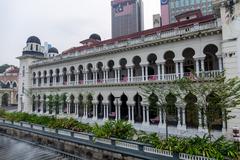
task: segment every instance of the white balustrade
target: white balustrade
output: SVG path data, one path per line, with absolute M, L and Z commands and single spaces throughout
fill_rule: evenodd
M 138 145 L 130 143 L 120 141 L 116 141 L 116 146 L 124 148 L 126 148 L 134 150 L 138 150 Z
M 71 132 L 63 130 L 58 130 L 58 134 L 67 136 L 71 136 Z
M 132 82 L 142 82 L 142 76 L 137 76 L 132 78 Z
M 164 80 L 167 81 L 172 81 L 176 80 L 176 74 L 175 73 L 173 74 L 165 74 L 164 76 Z
M 200 156 L 196 156 L 182 153 L 180 153 L 179 156 L 180 160 L 216 160 L 212 158 L 210 158 Z
M 144 150 L 143 148 L 144 152 L 149 153 L 160 155 L 166 156 L 169 157 L 173 157 L 173 155 L 170 151 L 162 150 L 151 147 L 144 146 Z

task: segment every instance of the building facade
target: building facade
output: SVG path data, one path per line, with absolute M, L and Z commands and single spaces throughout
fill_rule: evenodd
M 18 103 L 18 76 L 19 70 L 17 67 L 11 66 L 5 70 L 5 72 L 0 74 L 0 106 L 2 107 L 6 107 L 12 105 L 16 106 Z
M 35 54 L 35 51 L 30 48 L 25 48 L 28 54 L 24 54 L 17 58 L 20 60 L 19 93 L 18 111 L 47 115 L 56 115 L 59 117 L 72 117 L 85 123 L 102 123 L 107 120 L 112 119 L 118 120 L 120 119 L 128 121 L 137 129 L 147 131 L 152 131 L 164 134 L 166 126 L 164 111 L 152 112 L 147 99 L 143 95 L 141 86 L 154 84 L 165 85 L 169 82 L 189 75 L 189 68 L 193 69 L 198 76 L 203 76 L 210 79 L 220 74 L 225 70 L 227 77 L 240 76 L 240 48 L 236 48 L 240 41 L 240 32 L 236 26 L 235 20 L 240 18 L 239 10 L 234 10 L 236 17 L 232 22 L 225 23 L 225 18 L 227 13 L 225 3 L 219 6 L 222 15 L 218 18 L 213 15 L 202 16 L 189 19 L 185 19 L 167 26 L 160 27 L 108 40 L 101 41 L 100 36 L 95 34 L 90 36 L 89 39 L 82 41 L 82 46 L 72 48 L 55 57 L 47 58 L 40 54 Z M 199 111 L 191 113 L 188 103 L 177 98 L 173 103 L 169 104 L 173 111 L 168 115 L 172 117 L 169 123 L 169 134 L 184 136 L 203 135 L 207 132 L 206 127 L 206 117 Z M 231 114 L 236 115 L 236 118 L 227 123 L 223 122 L 219 122 L 214 129 L 214 135 L 220 135 L 231 132 L 231 128 L 239 125 L 240 115 L 239 111 L 235 111 Z M 49 96 L 61 97 L 63 102 L 61 105 L 53 106 L 49 106 Z M 229 25 L 235 26 L 235 34 L 229 35 L 228 30 Z M 35 43 L 34 41 L 27 41 L 27 46 Z M 197 95 L 194 95 L 195 99 L 194 103 L 197 103 Z M 193 123 L 189 117 L 195 119 Z M 238 2 L 235 7 L 240 7 Z M 233 41 L 227 41 L 228 37 Z
M 206 15 L 213 14 L 213 11 L 212 0 L 161 0 L 161 9 L 162 25 L 168 25 L 168 24 L 176 22 L 176 20 L 175 16 L 176 16 L 185 12 L 195 10 L 200 9 L 203 15 Z
M 126 35 L 137 32 L 142 31 L 144 26 L 143 13 L 143 5 L 142 0 L 114 0 L 111 2 L 112 14 L 112 36 L 113 38 Z

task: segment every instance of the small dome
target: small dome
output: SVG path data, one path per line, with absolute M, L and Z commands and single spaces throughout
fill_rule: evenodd
M 26 43 L 34 43 L 41 44 L 41 42 L 39 38 L 35 36 L 32 36 L 28 38 Z
M 96 40 L 101 41 L 101 37 L 97 34 L 93 33 L 95 34 L 91 34 L 89 38 L 89 39 L 93 39 Z
M 57 49 L 54 47 L 50 48 L 49 47 L 48 53 L 59 53 Z

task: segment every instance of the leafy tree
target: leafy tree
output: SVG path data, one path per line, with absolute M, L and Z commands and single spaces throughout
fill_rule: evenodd
M 54 96 L 50 95 L 48 96 L 47 97 L 47 104 L 49 108 L 49 114 L 52 114 L 52 112 L 54 108 Z
M 6 72 L 4 71 L 12 65 L 7 64 L 3 64 L 5 65 L 0 66 L 0 73 Z
M 167 107 L 167 103 L 166 99 L 167 95 L 175 93 L 174 92 L 174 88 L 172 82 L 170 85 L 170 83 L 165 85 L 163 84 L 146 85 L 141 87 L 142 91 L 143 91 L 143 95 L 144 99 L 147 99 L 149 104 L 150 111 L 154 112 L 159 113 L 159 110 L 161 110 L 163 111 L 166 124 L 166 138 L 168 138 L 168 116 Z
M 237 107 L 240 103 L 240 79 L 238 78 L 226 79 L 225 75 L 220 75 L 215 78 L 211 79 L 207 79 L 203 77 L 197 77 L 196 75 L 194 80 L 192 80 L 187 78 L 183 78 L 179 80 L 177 80 L 176 84 L 176 91 L 178 96 L 181 97 L 186 93 L 191 93 L 197 96 L 197 105 L 199 110 L 204 114 L 206 118 L 208 133 L 211 137 L 211 132 L 214 125 L 223 123 L 222 121 L 226 124 L 227 120 L 235 117 L 230 115 L 231 110 Z

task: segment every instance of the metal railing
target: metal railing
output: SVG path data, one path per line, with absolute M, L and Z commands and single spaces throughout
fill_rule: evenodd
M 129 141 L 112 138 L 108 139 L 100 138 L 95 137 L 93 134 L 79 132 L 75 132 L 70 130 L 60 129 L 54 129 L 50 128 L 40 125 L 32 124 L 24 122 L 14 122 L 3 119 L 0 119 L 0 125 L 3 124 L 30 129 L 30 130 L 34 131 L 35 130 L 42 132 L 53 133 L 60 136 L 57 137 L 61 139 L 61 136 L 67 137 L 71 137 L 72 139 L 79 140 L 83 140 L 88 141 L 92 144 L 94 142 L 100 146 L 103 144 L 108 146 L 111 148 L 119 147 L 117 148 L 126 150 L 131 153 L 131 152 L 136 151 L 140 153 L 140 155 L 148 154 L 151 156 L 155 157 L 158 155 L 162 156 L 161 158 L 165 157 L 172 158 L 176 158 L 174 154 L 170 151 L 157 149 L 149 145 L 133 141 Z M 177 154 L 179 159 L 184 160 L 215 160 L 213 159 L 200 156 L 196 156 L 183 153 L 179 153 L 181 154 Z
M 174 73 L 170 74 L 158 75 L 140 76 L 125 78 L 120 79 L 119 83 L 118 80 L 114 78 L 97 80 L 86 80 L 84 81 L 82 80 L 78 83 L 75 81 L 60 83 L 44 84 L 44 86 L 41 86 L 33 85 L 33 88 L 44 87 L 48 87 L 48 86 L 52 87 L 63 86 L 67 86 L 86 85 L 91 85 L 110 84 L 129 83 L 136 83 L 150 81 L 148 82 L 157 81 L 174 81 L 182 77 L 187 77 L 193 80 L 196 78 L 194 74 L 188 72 L 184 73 L 182 74 L 184 75 Z M 207 80 L 210 80 L 222 74 L 222 71 L 218 70 L 214 70 L 210 71 L 203 71 L 199 72 L 199 77 L 204 78 Z

